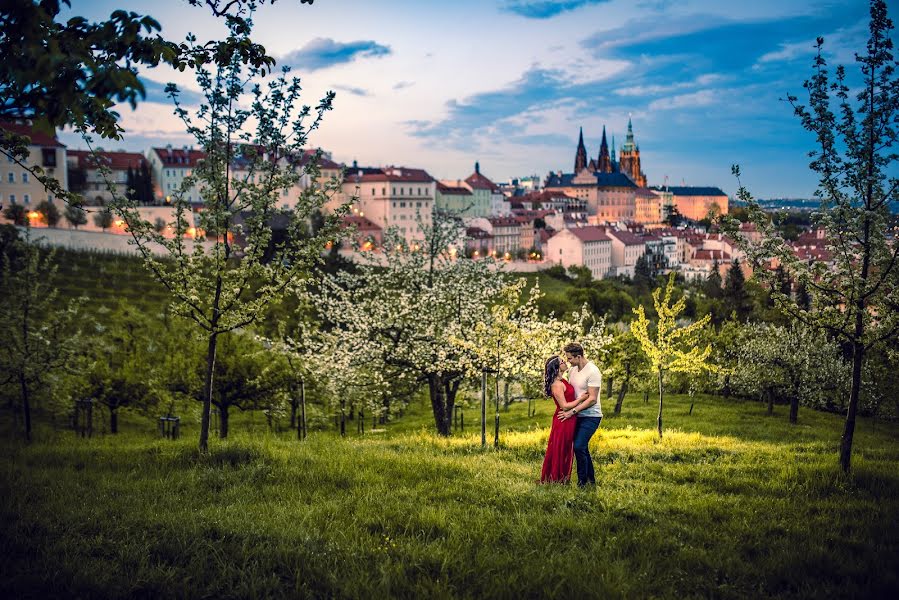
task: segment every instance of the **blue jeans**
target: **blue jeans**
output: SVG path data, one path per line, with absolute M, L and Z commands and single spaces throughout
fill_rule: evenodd
M 602 417 L 582 417 L 578 416 L 575 429 L 574 440 L 574 453 L 576 461 L 576 466 L 578 482 L 578 487 L 583 487 L 588 484 L 595 484 L 595 477 L 593 464 L 589 451 L 589 444 L 590 440 L 597 430 L 600 424 Z

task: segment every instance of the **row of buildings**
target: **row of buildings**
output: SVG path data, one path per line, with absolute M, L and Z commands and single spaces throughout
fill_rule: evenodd
M 377 249 L 387 228 L 393 228 L 410 243 L 419 238 L 437 210 L 455 213 L 464 220 L 467 234 L 466 251 L 471 256 L 490 255 L 588 266 L 595 276 L 632 275 L 638 257 L 647 255 L 658 268 L 702 266 L 707 252 L 717 264 L 733 254 L 733 249 L 709 240 L 697 245 L 688 230 L 665 229 L 664 220 L 674 209 L 687 219 L 700 220 L 711 211 L 727 212 L 729 198 L 718 188 L 672 187 L 648 187 L 630 120 L 625 143 L 617 156 L 613 139 L 610 150 L 604 128 L 597 158 L 588 160 L 582 130 L 577 144 L 573 173 L 552 172 L 541 182 L 537 177 L 506 184 L 494 183 L 475 162 L 474 171 L 464 179 L 438 180 L 423 169 L 400 166 L 370 167 L 338 164 L 329 154 L 310 151 L 292 159 L 296 167 L 318 155 L 321 181 L 337 179 L 340 184 L 326 208 L 352 203 L 347 223 L 355 228 L 356 243 L 363 249 Z M 0 124 L 6 130 L 31 137 L 30 165 L 40 166 L 65 188 L 80 194 L 87 206 L 108 204 L 113 194 L 135 193 L 146 207 L 164 221 L 166 208 L 179 195 L 200 212 L 205 204 L 199 187 L 184 184 L 206 154 L 190 147 L 153 147 L 142 153 L 69 151 L 56 137 L 35 131 L 26 122 Z M 31 211 L 42 201 L 56 202 L 52 196 L 20 166 L 10 159 L 5 173 L 0 172 L 0 204 L 23 204 Z M 285 210 L 294 207 L 304 189 L 314 184 L 304 173 L 294 188 L 282 190 L 278 201 Z M 233 177 L 251 177 L 236 159 Z M 116 234 L 119 224 L 102 229 Z M 93 230 L 100 226 L 90 222 L 82 226 Z

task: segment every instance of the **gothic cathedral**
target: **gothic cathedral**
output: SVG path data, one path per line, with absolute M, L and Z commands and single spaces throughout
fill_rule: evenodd
M 591 172 L 606 173 L 622 172 L 638 186 L 646 187 L 646 177 L 641 168 L 640 153 L 639 147 L 635 144 L 631 120 L 629 117 L 626 141 L 621 149 L 620 158 L 616 160 L 614 136 L 612 140 L 611 152 L 607 142 L 605 127 L 603 129 L 598 159 L 591 159 L 588 164 L 586 150 L 583 139 L 583 131 L 581 127 L 574 167 L 575 176 L 586 169 Z

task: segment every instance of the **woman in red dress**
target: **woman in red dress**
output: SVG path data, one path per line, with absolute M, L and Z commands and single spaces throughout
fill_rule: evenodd
M 573 456 L 573 444 L 576 419 L 568 419 L 561 422 L 558 418 L 560 413 L 577 405 L 574 388 L 565 380 L 561 377 L 568 369 L 567 363 L 559 356 L 554 356 L 546 361 L 544 375 L 544 394 L 554 399 L 556 405 L 540 480 L 541 483 L 568 483 L 570 479 Z

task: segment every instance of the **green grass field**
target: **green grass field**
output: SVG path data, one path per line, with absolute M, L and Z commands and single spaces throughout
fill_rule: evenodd
M 303 443 L 291 432 L 269 433 L 261 416 L 234 415 L 231 440 L 213 440 L 208 457 L 196 454 L 196 425 L 189 422 L 180 441 L 158 440 L 152 420 L 124 415 L 121 434 L 82 439 L 41 422 L 29 447 L 13 436 L 7 414 L 0 415 L 3 455 L 0 476 L 0 596 L 24 598 L 77 597 L 591 597 L 614 598 L 657 597 L 894 597 L 899 591 L 899 426 L 861 420 L 857 433 L 852 477 L 839 475 L 837 455 L 841 417 L 803 409 L 798 426 L 789 426 L 783 406 L 770 418 L 762 405 L 702 397 L 688 416 L 688 399 L 676 396 L 668 403 L 666 436 L 660 443 L 654 433 L 655 407 L 629 396 L 622 417 L 607 417 L 593 443 L 599 486 L 594 490 L 536 485 L 548 432 L 550 403 L 541 401 L 536 417 L 527 417 L 525 403 L 502 413 L 502 447 L 481 449 L 475 408 L 466 409 L 466 432 L 444 440 L 433 435 L 428 408 L 417 403 L 385 431 L 337 436 L 333 430 L 316 431 Z

